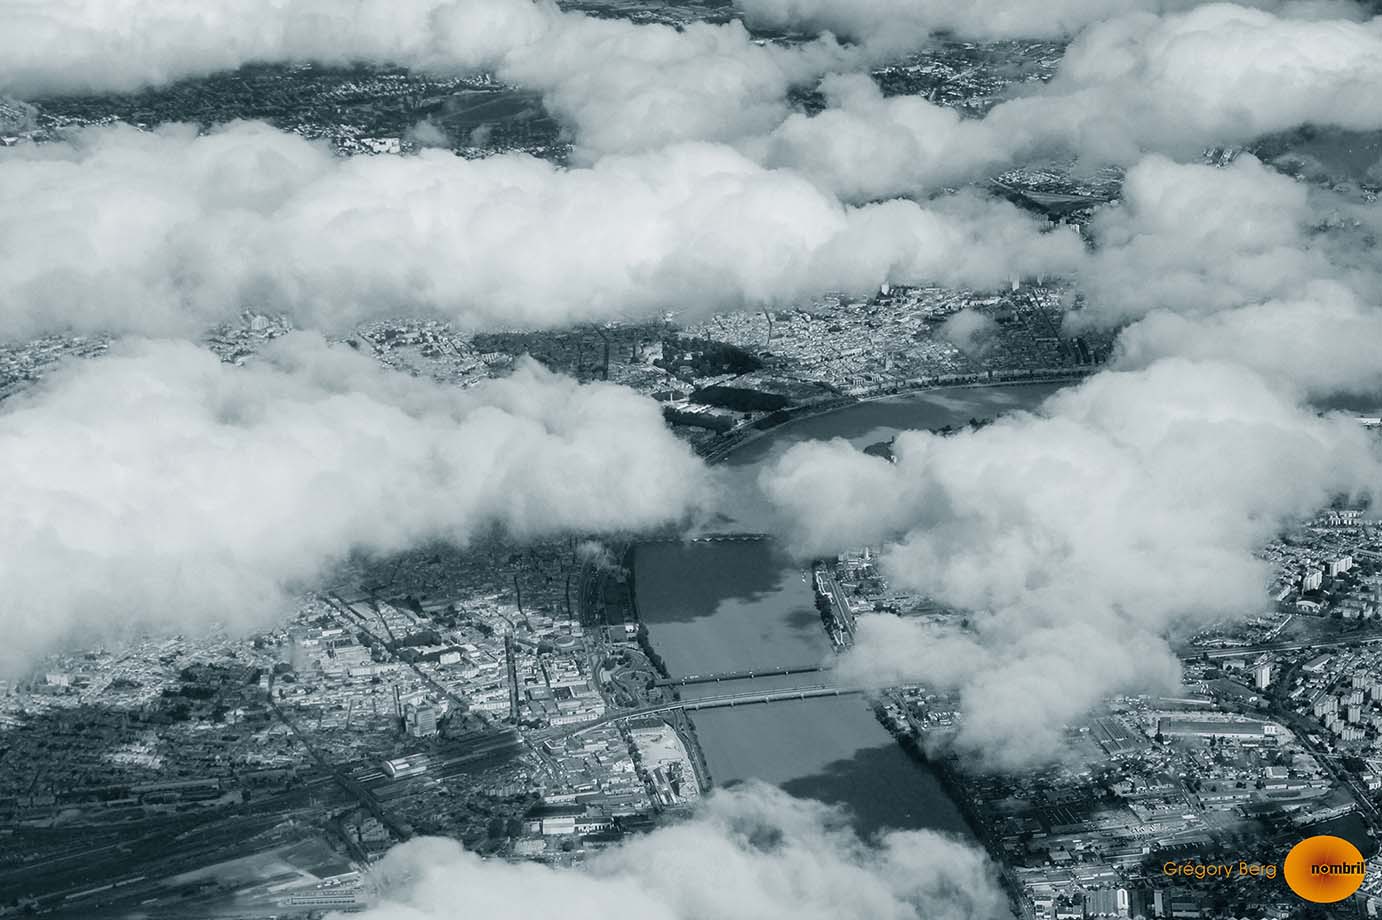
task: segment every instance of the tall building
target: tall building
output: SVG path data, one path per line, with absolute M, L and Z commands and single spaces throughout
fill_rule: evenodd
M 406 719 L 408 733 L 414 737 L 427 737 L 437 734 L 438 729 L 436 709 L 430 705 L 421 705 L 409 708 Z
M 1270 686 L 1273 675 L 1273 664 L 1270 662 L 1263 662 L 1256 667 L 1255 672 L 1255 684 L 1258 690 L 1265 690 Z

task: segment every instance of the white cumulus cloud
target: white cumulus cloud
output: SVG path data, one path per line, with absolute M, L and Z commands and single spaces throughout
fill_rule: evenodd
M 936 32 L 947 32 L 966 39 L 1056 38 L 1073 35 L 1098 22 L 1135 12 L 1161 13 L 1188 9 L 1203 0 L 1056 0 L 1037 4 L 1022 0 L 973 0 L 964 4 L 944 0 L 734 0 L 751 24 L 782 29 L 825 30 L 850 39 L 908 47 Z M 1286 2 L 1263 0 L 1250 5 L 1311 17 L 1356 15 L 1358 6 L 1349 2 Z
M 1288 387 L 1278 387 L 1240 366 L 1167 358 L 1140 370 L 1104 373 L 1052 397 L 1034 414 L 1018 413 L 977 431 L 947 436 L 905 432 L 894 441 L 895 464 L 865 455 L 842 441 L 795 446 L 761 477 L 764 489 L 790 522 L 785 532 L 807 553 L 830 552 L 864 544 L 884 544 L 883 565 L 890 579 L 971 614 L 937 625 L 880 616 L 862 617 L 858 642 L 843 664 L 845 676 L 875 685 L 904 680 L 958 688 L 966 716 L 957 743 L 1006 768 L 1057 752 L 1063 727 L 1105 696 L 1125 689 L 1173 686 L 1178 670 L 1164 639 L 1169 631 L 1196 618 L 1253 613 L 1262 604 L 1269 570 L 1252 553 L 1282 526 L 1340 494 L 1364 494 L 1382 484 L 1377 445 L 1352 419 L 1316 416 Z
M 1310 18 L 1223 2 L 1165 14 L 1137 12 L 1093 24 L 1068 46 L 1055 75 L 1048 83 L 1025 87 L 978 118 L 970 118 L 916 96 L 885 97 L 863 74 L 827 77 L 821 84 L 830 106 L 815 115 L 793 114 L 765 136 L 744 142 L 744 148 L 767 163 L 801 170 L 822 186 L 852 201 L 922 193 L 984 176 L 1031 159 L 1074 154 L 1086 164 L 1132 165 L 1150 151 L 1188 159 L 1209 146 L 1245 143 L 1271 133 L 1311 124 L 1358 130 L 1382 129 L 1382 19 Z
M 131 341 L 116 346 L 108 356 L 67 365 L 0 408 L 0 504 L 6 523 L 0 538 L 0 588 L 7 598 L 0 615 L 6 637 L 0 669 L 11 670 L 69 640 L 89 642 L 132 628 L 190 630 L 214 621 L 238 628 L 266 624 L 285 610 L 285 592 L 307 587 L 352 549 L 393 552 L 432 538 L 464 542 L 480 532 L 497 527 L 520 539 L 559 533 L 641 529 L 676 521 L 705 499 L 709 486 L 702 464 L 665 426 L 656 402 L 608 384 L 579 385 L 529 362 L 504 379 L 461 390 L 387 371 L 354 352 L 302 333 L 277 342 L 244 367 L 229 366 L 189 342 Z
M 1138 367 L 1170 355 L 1232 361 L 1256 369 L 1266 377 L 1286 379 L 1316 397 L 1341 392 L 1382 392 L 1376 357 L 1382 341 L 1382 266 L 1375 254 L 1377 228 L 1382 222 L 1382 209 L 1375 203 L 1363 205 L 1283 175 L 1244 155 L 1227 168 L 1176 163 L 1154 155 L 1138 163 L 1127 174 L 1121 203 L 1097 211 L 1090 228 L 1096 247 L 1078 276 L 1087 301 L 1067 319 L 1072 327 L 1132 325 L 1120 332 L 1117 360 L 1122 367 Z
M 171 0 L 0 0 L 0 91 L 27 97 L 74 92 L 125 91 L 236 68 L 252 62 L 290 62 L 395 64 L 438 74 L 492 72 L 502 80 L 542 91 L 548 106 L 570 129 L 586 154 L 643 150 L 682 140 L 720 140 L 770 128 L 786 114 L 785 94 L 791 86 L 862 59 L 860 49 L 846 50 L 829 38 L 790 47 L 758 44 L 737 21 L 720 25 L 693 22 L 681 28 L 565 12 L 547 0 Z
M 1382 363 L 1377 360 L 1382 348 L 1382 306 L 1363 299 L 1347 286 L 1323 280 L 1308 284 L 1292 298 L 1252 303 L 1197 318 L 1169 311 L 1156 311 L 1123 331 L 1118 338 L 1116 361 L 1122 367 L 1145 366 L 1171 354 L 1206 360 L 1232 358 L 1268 377 L 1289 379 L 1312 397 L 1343 393 L 1382 396 Z
M 591 167 L 566 169 L 520 153 L 470 161 L 437 149 L 409 157 L 336 158 L 326 148 L 260 124 L 239 123 L 200 136 L 185 126 L 144 133 L 124 126 L 80 131 L 70 143 L 26 145 L 0 151 L 0 335 L 25 335 L 50 328 L 187 333 L 248 305 L 287 311 L 307 324 L 342 326 L 382 312 L 442 313 L 466 327 L 555 325 L 680 309 L 689 311 L 785 303 L 832 288 L 865 293 L 886 281 L 988 286 L 1031 274 L 1069 270 L 1083 256 L 1079 239 L 1067 229 L 1050 232 L 1008 204 L 962 194 L 922 205 L 902 200 L 859 208 L 845 207 L 794 172 L 763 168 L 726 146 L 690 143 L 647 154 L 606 158 Z
M 712 794 L 693 817 L 599 853 L 572 870 L 480 859 L 449 839 L 421 839 L 395 847 L 371 873 L 379 882 L 378 902 L 360 915 L 364 920 L 457 920 L 478 915 L 506 920 L 558 914 L 578 920 L 625 916 L 662 920 L 996 920 L 1007 915 L 1007 906 L 993 881 L 993 869 L 980 849 L 929 831 L 891 831 L 872 844 L 861 841 L 835 811 L 759 784 Z

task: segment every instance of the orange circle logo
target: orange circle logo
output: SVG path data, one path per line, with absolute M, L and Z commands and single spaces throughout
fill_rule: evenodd
M 1283 874 L 1290 888 L 1303 899 L 1318 903 L 1330 903 L 1339 901 L 1353 894 L 1363 883 L 1365 872 L 1365 864 L 1362 854 L 1353 844 L 1339 837 L 1320 835 L 1305 839 L 1292 848 L 1283 864 Z

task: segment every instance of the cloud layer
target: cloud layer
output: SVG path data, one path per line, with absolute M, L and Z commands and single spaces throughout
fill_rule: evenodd
M 1308 123 L 1363 130 L 1382 126 L 1382 101 L 1374 90 L 1382 81 L 1382 16 L 1368 21 L 1299 18 L 1218 2 L 1173 15 L 1134 14 L 1090 28 L 1071 45 L 1044 95 L 999 106 L 989 117 L 1021 119 L 1029 126 L 1044 120 L 1079 151 L 1126 161 L 1143 150 L 1192 151 L 1205 145 L 1234 143 Z
M 335 158 L 327 149 L 263 125 L 240 123 L 203 136 L 177 126 L 147 134 L 123 127 L 87 130 L 68 144 L 27 145 L 0 151 L 0 271 L 8 280 L 0 296 L 0 335 L 26 335 L 55 327 L 189 333 L 248 304 L 291 313 L 305 323 L 340 327 L 379 313 L 441 312 L 466 327 L 562 324 L 674 309 L 699 310 L 782 303 L 834 288 L 866 293 L 885 281 L 987 286 L 1030 274 L 1069 270 L 1083 251 L 1073 231 L 1050 232 L 1008 204 L 962 194 L 921 206 L 906 200 L 850 209 L 792 172 L 767 170 L 727 147 L 692 143 L 644 155 L 605 158 L 591 168 L 565 169 L 519 153 L 471 161 L 437 150 L 410 157 Z
M 1304 288 L 1295 298 L 1248 304 L 1198 319 L 1171 312 L 1156 312 L 1126 329 L 1119 337 L 1116 363 L 1123 367 L 1140 367 L 1172 354 L 1206 360 L 1230 357 L 1266 376 L 1290 380 L 1310 396 L 1321 397 L 1342 393 L 1377 397 L 1382 393 L 1382 364 L 1377 357 L 1382 346 L 1382 309 L 1374 302 L 1368 303 L 1346 286 L 1321 280 Z
M 763 487 L 787 517 L 783 533 L 810 554 L 880 543 L 890 578 L 970 614 L 944 623 L 884 616 L 865 617 L 842 674 L 864 683 L 914 681 L 959 689 L 967 717 L 957 743 L 994 765 L 1011 768 L 1058 753 L 1062 728 L 1111 692 L 1174 686 L 1179 671 L 1165 640 L 1183 621 L 1256 612 L 1268 573 L 1252 552 L 1282 527 L 1340 494 L 1368 493 L 1382 486 L 1377 447 L 1350 419 L 1319 417 L 1305 400 L 1342 393 L 1382 396 L 1377 354 L 1382 347 L 1382 267 L 1374 253 L 1382 216 L 1377 206 L 1283 175 L 1245 154 L 1226 167 L 1182 163 L 1155 154 L 1139 158 L 1126 173 L 1121 200 L 1097 210 L 1087 229 L 1092 246 L 1074 274 L 1082 305 L 1066 319 L 1072 329 L 1119 328 L 1115 368 L 1051 399 L 1040 411 L 946 439 L 916 432 L 897 439 L 895 466 L 840 443 L 797 446 L 763 476 Z M 1081 94 L 1051 94 L 1004 104 L 984 119 L 967 121 L 915 97 L 885 99 L 862 77 L 827 82 L 833 108 L 812 119 L 796 115 L 776 131 L 767 161 L 797 164 L 821 184 L 856 200 L 956 180 L 966 164 L 994 164 L 988 141 L 1022 138 L 1033 106 L 1072 106 Z M 1157 40 L 1135 45 L 1135 70 L 1163 83 L 1157 105 L 1172 106 L 1171 83 L 1199 94 L 1182 42 L 1261 41 L 1264 35 L 1336 36 L 1347 47 L 1377 25 L 1290 23 L 1267 14 L 1212 6 L 1180 16 L 1138 19 Z M 1075 150 L 1119 153 L 1193 137 L 1195 123 L 1246 135 L 1307 115 L 1308 103 L 1279 119 L 1267 110 L 1279 103 L 1247 93 L 1241 127 L 1212 104 L 1196 103 L 1156 141 L 1143 126 L 1100 125 L 1101 139 L 1061 126 L 1021 142 L 1029 150 L 1071 141 Z M 1083 98 L 1095 113 L 1134 88 L 1120 76 Z M 1096 53 L 1076 47 L 1067 58 L 1067 69 L 1094 58 L 1118 72 L 1128 60 L 1106 46 Z M 969 343 L 982 328 L 962 312 L 944 329 L 953 339 Z M 1069 679 L 1071 649 L 1084 649 L 1078 683 Z M 862 171 L 876 149 L 882 170 Z M 1330 79 L 1305 68 L 1304 80 Z
M 657 403 L 610 384 L 579 385 L 527 363 L 509 377 L 462 391 L 380 369 L 372 360 L 305 334 L 279 341 L 245 367 L 231 367 L 189 343 L 134 341 L 118 345 L 109 356 L 66 366 L 0 409 L 0 506 L 7 522 L 0 540 L 0 586 L 7 599 L 0 617 L 6 637 L 0 667 L 7 672 L 68 640 L 94 641 L 126 629 L 263 625 L 285 609 L 284 591 L 305 587 L 353 548 L 388 553 L 435 537 L 463 542 L 494 526 L 520 538 L 559 533 L 640 529 L 674 521 L 704 500 L 707 484 L 702 464 L 664 426 Z
M 926 192 L 1004 168 L 1017 153 L 1017 140 L 1002 136 L 985 120 L 964 117 L 954 109 L 929 102 L 924 97 L 907 95 L 884 98 L 876 83 L 866 74 L 831 75 L 820 83 L 828 107 L 813 115 L 793 113 L 764 137 L 747 143 L 745 148 L 768 165 L 796 169 L 847 201 L 865 201 Z
M 827 71 L 865 66 L 870 56 L 862 49 L 844 49 L 828 38 L 797 45 L 758 44 L 737 21 L 722 25 L 691 23 L 680 29 L 662 25 L 634 25 L 625 21 L 565 14 L 548 18 L 548 26 L 538 39 L 507 51 L 497 62 L 497 74 L 506 81 L 543 91 L 547 107 L 573 132 L 577 158 L 587 162 L 605 154 L 643 151 L 683 141 L 730 141 L 767 132 L 788 115 L 787 92 L 792 86 L 809 84 Z
M 1307 124 L 1365 131 L 1382 127 L 1382 16 L 1366 22 L 1348 18 L 1311 18 L 1295 7 L 1277 13 L 1234 4 L 1217 3 L 1169 14 L 1135 13 L 1093 24 L 1069 46 L 1052 80 L 993 107 L 981 118 L 966 118 L 917 96 L 886 97 L 862 74 L 829 77 L 822 85 L 830 106 L 816 115 L 793 114 L 765 137 L 745 144 L 766 163 L 800 169 L 824 187 L 854 201 L 918 193 L 988 175 L 1007 166 L 1051 155 L 1076 155 L 1086 163 L 1131 165 L 1149 151 L 1185 158 L 1198 155 L 1206 146 L 1237 144 Z
M 1038 4 L 1012 0 L 974 0 L 965 4 L 942 0 L 734 0 L 751 24 L 780 29 L 829 31 L 839 36 L 866 42 L 908 46 L 940 31 L 968 39 L 1055 38 L 1073 35 L 1099 22 L 1136 12 L 1157 13 L 1180 11 L 1197 5 L 1202 0 L 1059 0 Z M 1343 2 L 1298 3 L 1263 0 L 1249 5 L 1271 9 L 1285 9 L 1303 16 L 1346 15 L 1357 12 L 1354 4 Z
M 1232 361 L 1255 369 L 1267 377 L 1290 381 L 1310 395 L 1382 392 L 1376 357 L 1382 339 L 1382 267 L 1375 254 L 1382 206 L 1358 203 L 1275 172 L 1245 155 L 1226 168 L 1177 163 L 1152 155 L 1128 170 L 1121 203 L 1096 212 L 1089 229 L 1096 247 L 1078 276 L 1086 304 L 1067 319 L 1074 328 L 1131 324 L 1119 334 L 1117 362 L 1122 367 L 1139 367 L 1171 355 Z
M 921 432 L 903 433 L 894 444 L 896 464 L 865 455 L 841 441 L 795 446 L 763 476 L 764 489 L 791 521 L 787 530 L 806 553 L 829 552 L 864 544 L 885 544 L 883 563 L 893 581 L 972 613 L 967 624 L 929 625 L 877 616 L 861 620 L 859 643 L 846 662 L 846 675 L 873 684 L 905 680 L 959 688 L 967 715 L 958 743 L 1000 766 L 1011 767 L 1058 751 L 1061 728 L 1106 695 L 1126 688 L 1173 685 L 1178 672 L 1163 636 L 1185 618 L 1249 613 L 1261 605 L 1267 572 L 1252 552 L 1288 522 L 1315 510 L 1337 493 L 1356 494 L 1382 484 L 1375 442 L 1349 419 L 1320 417 L 1297 402 L 1294 394 L 1238 366 L 1167 359 L 1137 371 L 1104 373 L 1050 398 L 1037 413 L 1007 417 L 981 430 L 943 437 Z M 1071 652 L 1083 648 L 1078 680 L 1071 680 Z
M 1332 271 L 1327 251 L 1313 239 L 1308 226 L 1318 214 L 1306 185 L 1265 167 L 1245 155 L 1226 168 L 1180 164 L 1155 155 L 1142 160 L 1125 175 L 1120 206 L 1104 208 L 1097 212 L 1089 228 L 1098 248 L 1084 274 L 1084 287 L 1093 307 L 1083 318 L 1113 326 L 1160 308 L 1195 314 L 1205 314 L 1280 294 L 1311 278 L 1326 276 Z
M 257 61 L 390 62 L 433 71 L 487 71 L 540 92 L 577 142 L 576 169 L 512 154 L 472 162 L 442 152 L 348 160 L 264 125 L 87 130 L 64 142 L 0 150 L 0 337 L 60 329 L 188 335 L 247 306 L 287 312 L 306 325 L 340 328 L 382 313 L 441 313 L 464 327 L 554 326 L 660 312 L 782 305 L 831 289 L 864 294 L 882 282 L 988 286 L 1039 273 L 1074 275 L 1086 298 L 1072 324 L 1124 325 L 1114 371 L 1054 398 L 1040 411 L 950 438 L 902 435 L 895 466 L 833 443 L 794 447 L 763 479 L 805 551 L 884 541 L 893 578 L 975 612 L 963 628 L 871 618 L 849 666 L 873 679 L 911 678 L 959 687 L 970 711 L 960 743 L 1008 766 L 1054 750 L 1060 726 L 1108 691 L 1175 680 L 1161 637 L 1192 612 L 1237 613 L 1259 600 L 1263 570 L 1250 553 L 1261 539 L 1336 493 L 1377 485 L 1375 449 L 1345 420 L 1315 416 L 1303 399 L 1379 388 L 1378 212 L 1305 187 L 1244 156 L 1226 170 L 1166 160 L 1305 124 L 1382 129 L 1382 18 L 1364 20 L 1349 3 L 1206 4 L 1153 0 L 1062 0 L 1055 4 L 740 0 L 753 21 L 789 28 L 831 28 L 865 43 L 758 44 L 741 25 L 640 26 L 513 0 L 197 3 L 0 0 L 0 88 L 26 93 L 137 88 Z M 0 415 L 0 503 L 15 521 L 0 564 L 21 657 L 111 621 L 156 625 L 266 611 L 351 546 L 386 550 L 497 525 L 519 534 L 644 526 L 677 517 L 701 497 L 702 469 L 663 429 L 654 405 L 611 387 L 580 388 L 532 369 L 465 395 L 386 376 L 358 358 L 297 339 L 249 369 L 227 369 L 190 345 L 131 343 L 112 357 L 68 370 Z M 1078 33 L 1051 81 L 972 120 L 916 97 L 886 98 L 858 69 L 939 29 L 980 38 Z M 1122 202 L 1094 218 L 1090 253 L 1070 231 L 1048 232 L 1010 206 L 969 194 L 865 204 L 946 187 L 1049 153 L 1130 166 Z M 825 112 L 790 114 L 786 92 L 824 74 Z M 1070 647 L 1104 650 L 1076 687 L 1064 678 Z M 985 331 L 976 315 L 960 315 L 946 333 L 976 346 Z
M 138 0 L 116 5 L 95 0 L 4 0 L 0 5 L 0 91 L 22 96 L 67 92 L 129 90 L 259 62 L 388 63 L 439 73 L 493 72 L 502 80 L 543 92 L 547 106 L 571 130 L 583 163 L 610 153 L 639 152 L 693 140 L 749 143 L 768 134 L 788 116 L 787 91 L 829 73 L 862 70 L 945 29 L 978 38 L 1078 34 L 1050 85 L 1036 96 L 1001 105 L 981 123 L 958 125 L 924 104 L 875 105 L 855 89 L 841 103 L 846 115 L 798 120 L 773 143 L 774 157 L 804 156 L 852 195 L 865 170 L 846 166 L 835 127 L 862 128 L 884 143 L 883 175 L 864 181 L 865 188 L 897 190 L 956 171 L 956 155 L 983 149 L 971 170 L 1055 144 L 1104 159 L 1129 162 L 1142 148 L 1181 152 L 1206 143 L 1229 143 L 1308 122 L 1356 128 L 1378 127 L 1382 25 L 1359 20 L 1357 6 L 1339 2 L 1198 5 L 1192 0 L 1063 0 L 1054 6 L 996 0 L 970 4 L 884 0 L 741 0 L 751 22 L 835 29 L 863 43 L 843 48 L 829 36 L 793 45 L 756 42 L 741 23 L 641 24 L 562 11 L 554 3 L 519 0 L 293 0 L 254 0 L 244 3 Z M 821 140 L 837 149 L 814 153 Z
M 6 26 L 0 35 L 0 91 L 26 96 L 72 92 L 126 91 L 239 67 L 250 62 L 305 60 L 338 65 L 356 61 L 415 63 L 446 58 L 478 64 L 495 51 L 469 29 L 452 29 L 460 11 L 474 11 L 473 26 L 485 12 L 505 47 L 537 19 L 525 3 L 434 0 L 351 0 L 345 4 L 328 0 L 249 0 L 239 3 L 141 0 L 114 4 L 91 0 L 2 0 L 0 14 Z
M 126 91 L 235 68 L 251 62 L 288 62 L 393 64 L 441 74 L 493 72 L 499 79 L 543 92 L 548 106 L 572 131 L 584 155 L 645 150 L 683 140 L 722 140 L 772 128 L 785 114 L 788 87 L 863 60 L 861 50 L 845 50 L 829 38 L 788 47 L 755 43 L 741 24 L 689 23 L 684 29 L 564 12 L 547 0 L 248 0 L 133 0 L 115 5 L 101 0 L 0 0 L 0 91 L 26 97 L 77 92 Z
M 888 832 L 873 845 L 862 843 L 836 813 L 817 803 L 794 799 L 770 787 L 755 786 L 719 791 L 707 799 L 693 818 L 626 842 L 570 870 L 481 859 L 449 840 L 421 839 L 394 848 L 371 874 L 381 881 L 380 902 L 360 915 L 365 920 L 448 920 L 479 915 L 505 920 L 555 914 L 580 920 L 627 916 L 659 920 L 984 920 L 1006 916 L 1007 908 L 992 881 L 994 871 L 980 850 L 931 832 Z

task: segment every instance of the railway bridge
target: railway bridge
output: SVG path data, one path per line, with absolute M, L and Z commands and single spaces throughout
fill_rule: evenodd
M 754 679 L 821 672 L 830 670 L 830 664 L 807 664 L 765 668 L 756 668 L 736 671 L 718 672 L 703 674 L 692 674 L 679 677 L 656 679 L 655 686 L 678 686 Z

